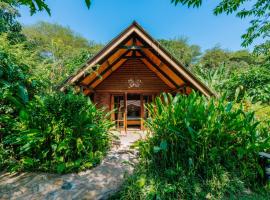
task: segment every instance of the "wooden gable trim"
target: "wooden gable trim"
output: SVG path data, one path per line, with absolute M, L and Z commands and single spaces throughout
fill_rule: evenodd
M 123 58 L 121 57 L 125 55 L 130 51 L 128 50 L 122 50 L 120 51 L 119 51 L 112 55 L 116 56 L 115 57 L 114 61 L 113 59 L 109 59 L 104 62 L 99 68 L 97 71 L 95 71 L 87 77 L 84 78 L 81 82 L 87 85 L 90 85 L 104 74 L 104 71 L 106 71 L 111 67 L 113 66 Z
M 165 76 L 176 86 L 174 87 L 178 87 L 184 84 L 184 81 L 178 76 L 167 66 L 163 63 L 157 58 L 152 56 L 145 52 L 141 51 L 140 53 L 145 56 L 148 61 L 160 72 Z M 159 60 L 160 62 L 158 63 L 154 61 Z
M 130 35 L 135 32 L 135 28 L 134 26 L 130 26 L 109 43 L 98 53 L 85 64 L 76 74 L 71 76 L 63 82 L 64 83 L 60 85 L 60 90 L 62 91 L 66 90 L 65 89 L 66 84 L 72 84 L 76 82 L 79 78 L 83 76 L 85 72 L 90 70 L 93 66 L 98 65 L 106 56 L 110 55 L 111 52 L 115 52 L 119 49 L 117 47 L 127 39 L 129 35 Z
M 141 27 L 135 22 L 125 30 L 117 37 L 114 39 L 107 45 L 95 56 L 86 63 L 86 66 L 82 67 L 74 76 L 70 76 L 64 83 L 60 88 L 63 92 L 67 83 L 72 84 L 76 82 L 80 77 L 84 76 L 85 72 L 89 71 L 92 67 L 98 64 L 107 57 L 112 53 L 110 52 L 116 52 L 124 41 L 126 40 L 135 33 L 140 38 L 151 47 L 152 51 L 155 51 L 158 56 L 163 58 L 169 64 L 168 68 L 170 67 L 175 70 L 179 72 L 180 75 L 198 90 L 208 97 L 213 96 L 217 96 L 211 90 L 198 79 L 187 69 L 178 61 L 168 53 L 169 52 L 165 49 L 155 40 Z
M 166 50 L 155 40 L 137 24 L 135 25 L 139 28 L 135 29 L 135 33 L 139 35 L 143 40 L 151 46 L 153 50 L 157 52 L 158 55 L 162 57 L 172 66 L 182 74 L 185 78 L 187 80 L 201 92 L 206 96 L 208 97 L 212 96 L 216 96 L 217 95 L 213 92 L 197 78 L 177 60 L 169 54 L 170 53 Z
M 161 80 L 171 88 L 174 89 L 176 88 L 174 84 L 167 78 L 157 69 L 153 66 L 152 66 L 150 62 L 149 62 L 145 59 L 141 59 L 144 64 L 158 76 Z
M 90 86 L 94 88 L 96 87 L 104 80 L 109 76 L 115 71 L 128 60 L 126 59 L 120 59 L 119 61 L 110 67 L 110 70 L 108 67 L 108 70 L 107 70 L 103 73 L 101 77 L 102 77 L 102 78 L 95 80 L 91 83 L 90 82 Z
M 85 76 L 85 75 L 78 79 L 76 82 L 84 82 L 86 85 L 98 76 L 109 66 L 110 66 L 110 63 L 112 63 L 121 56 L 124 55 L 126 55 L 126 52 L 128 52 L 128 50 L 122 49 L 115 49 L 112 53 L 102 59 L 101 63 L 102 63 L 97 70 L 93 71 L 92 73 L 88 73 L 88 76 Z M 132 40 L 130 38 L 126 38 L 123 42 L 123 44 L 128 45 L 132 44 Z M 90 68 L 93 69 L 94 67 L 94 66 Z

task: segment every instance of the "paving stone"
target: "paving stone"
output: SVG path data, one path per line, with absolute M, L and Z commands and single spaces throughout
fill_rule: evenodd
M 0 173 L 0 199 L 10 199 L 23 200 L 38 199 L 55 200 L 84 199 L 106 199 L 115 192 L 118 191 L 127 175 L 130 175 L 133 171 L 134 166 L 137 162 L 137 155 L 136 151 L 129 148 L 132 143 L 141 138 L 142 138 L 143 132 L 136 133 L 132 132 L 120 137 L 120 141 L 119 146 L 113 147 L 111 151 L 109 151 L 107 155 L 100 165 L 90 170 L 87 170 L 83 172 L 63 175 L 50 174 L 44 173 L 12 173 L 12 174 L 5 172 Z

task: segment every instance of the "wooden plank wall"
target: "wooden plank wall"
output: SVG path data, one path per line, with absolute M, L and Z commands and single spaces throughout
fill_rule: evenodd
M 114 72 L 96 87 L 95 90 L 99 91 L 104 90 L 127 90 L 131 92 L 133 91 L 140 90 L 167 91 L 171 89 L 167 84 L 166 84 L 152 71 L 139 59 L 133 59 L 126 61 L 121 67 Z M 134 77 L 136 77 L 136 79 L 141 79 L 142 81 L 141 86 L 138 88 L 134 87 L 129 89 L 128 80 L 129 79 Z

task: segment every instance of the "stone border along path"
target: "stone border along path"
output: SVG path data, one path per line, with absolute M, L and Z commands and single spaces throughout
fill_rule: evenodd
M 106 199 L 113 194 L 118 191 L 126 176 L 131 174 L 133 172 L 134 166 L 137 162 L 137 154 L 135 150 L 130 150 L 130 145 L 139 139 L 143 137 L 143 133 L 140 130 L 135 132 L 128 132 L 128 136 L 120 136 L 120 141 L 118 142 L 118 146 L 114 145 L 100 165 L 92 169 L 82 172 L 62 175 L 43 173 L 18 173 L 12 174 L 5 172 L 0 173 L 0 199 L 28 200 L 37 199 L 56 200 L 81 199 L 91 199 L 96 200 Z

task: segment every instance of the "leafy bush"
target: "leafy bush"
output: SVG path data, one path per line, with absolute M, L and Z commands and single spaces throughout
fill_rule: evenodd
M 35 81 L 31 77 L 28 59 L 21 59 L 25 57 L 31 57 L 27 54 L 31 52 L 29 52 L 24 49 L 24 44 L 12 44 L 8 41 L 7 36 L 3 34 L 4 35 L 0 35 L 0 134 L 0 139 L 11 132 L 11 128 L 13 121 L 17 117 L 19 110 L 27 103 L 29 99 L 35 91 Z
M 225 91 L 228 93 L 228 97 L 230 100 L 234 98 L 236 89 L 241 88 L 240 94 L 239 95 L 239 99 L 243 99 L 243 98 L 245 94 L 252 98 L 252 103 L 257 102 L 259 101 L 263 103 L 270 103 L 270 70 L 269 66 L 261 66 L 257 67 L 252 67 L 249 69 L 241 72 L 240 70 L 235 71 L 230 79 L 227 79 L 221 87 L 223 87 L 223 91 Z
M 219 100 L 208 100 L 194 93 L 187 97 L 180 95 L 173 97 L 170 95 L 165 95 L 161 98 L 157 98 L 154 104 L 147 106 L 151 117 L 146 122 L 151 134 L 147 140 L 139 143 L 141 160 L 141 164 L 134 176 L 130 178 L 120 194 L 120 198 L 127 199 L 219 199 L 240 193 L 246 188 L 255 188 L 260 183 L 256 180 L 262 176 L 262 170 L 258 162 L 258 151 L 270 150 L 269 137 L 265 128 L 260 126 L 258 122 L 254 119 L 254 113 L 250 112 L 244 112 L 242 106 L 235 106 L 230 102 L 225 102 L 223 98 Z
M 52 172 L 65 173 L 73 171 L 77 171 L 92 167 L 98 163 L 109 147 L 110 138 L 108 133 L 111 123 L 106 117 L 101 110 L 96 109 L 95 105 L 82 95 L 75 95 L 71 93 L 66 94 L 60 93 L 56 93 L 43 97 L 37 97 L 27 105 L 25 109 L 20 112 L 19 117 L 19 121 L 16 125 L 15 133 L 8 136 L 4 139 L 5 146 L 9 146 L 13 149 L 16 162 L 8 167 L 12 170 L 36 170 Z

